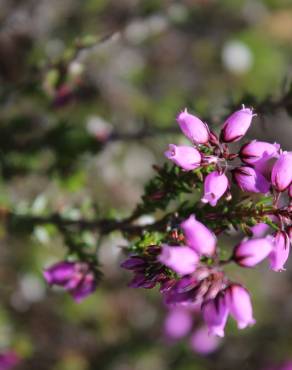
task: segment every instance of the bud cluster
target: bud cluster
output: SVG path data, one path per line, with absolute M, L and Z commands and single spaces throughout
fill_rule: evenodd
M 169 306 L 198 306 L 203 319 L 211 334 L 223 337 L 225 326 L 229 316 L 236 320 L 239 330 L 255 324 L 249 291 L 240 283 L 231 281 L 223 270 L 226 263 L 235 263 L 240 267 L 251 268 L 268 258 L 271 270 L 282 271 L 288 258 L 292 233 L 291 217 L 292 203 L 292 153 L 283 151 L 278 144 L 254 140 L 243 145 L 237 153 L 232 153 L 228 145 L 243 138 L 250 126 L 254 116 L 252 109 L 243 107 L 227 118 L 218 135 L 210 129 L 206 123 L 185 110 L 178 115 L 177 121 L 183 134 L 190 140 L 191 146 L 170 144 L 165 156 L 184 171 L 197 171 L 203 169 L 203 193 L 200 198 L 202 206 L 199 215 L 189 214 L 185 220 L 178 215 L 179 222 L 176 226 L 180 234 L 175 240 L 158 243 L 155 256 L 145 248 L 143 256 L 133 255 L 121 265 L 135 272 L 135 276 L 130 286 L 154 287 L 158 282 L 165 302 Z M 244 193 L 242 199 L 250 199 L 253 193 L 271 200 L 268 206 L 247 215 L 243 212 L 236 215 L 246 226 L 249 238 L 245 237 L 233 250 L 228 260 L 220 260 L 220 252 L 217 241 L 217 237 L 223 229 L 219 231 L 208 224 L 208 211 L 224 202 L 229 202 L 234 193 Z M 215 219 L 220 218 L 220 214 L 214 211 Z M 276 230 L 268 235 L 271 225 Z M 204 204 L 209 204 L 205 209 Z M 202 212 L 202 208 L 207 210 Z

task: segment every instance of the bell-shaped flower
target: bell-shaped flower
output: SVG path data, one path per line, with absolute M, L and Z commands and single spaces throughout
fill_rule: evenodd
M 292 181 L 292 152 L 287 152 L 280 155 L 280 156 L 275 163 L 272 169 L 271 180 L 271 181 L 273 185 L 277 191 L 282 192 L 286 190 L 288 188 Z
M 208 142 L 209 140 L 209 130 L 207 124 L 202 121 L 197 117 L 193 115 L 188 113 L 187 109 L 186 109 L 180 113 L 177 117 L 177 121 L 184 135 L 192 142 L 196 144 L 204 144 Z
M 244 145 L 243 145 L 239 153 L 240 158 L 243 162 L 252 166 L 258 171 L 267 177 L 269 177 L 273 166 L 276 160 L 279 156 L 280 145 L 275 143 L 273 144 L 266 142 L 254 140 Z
M 190 217 L 181 223 L 181 227 L 184 233 L 186 241 L 186 244 L 192 248 L 200 255 L 212 256 L 215 253 L 217 240 L 216 241 L 216 237 L 212 231 L 208 229 L 205 225 L 198 221 L 196 219 L 194 215 L 191 215 Z
M 232 171 L 233 177 L 234 180 L 241 190 L 247 192 L 260 193 L 267 194 L 270 189 L 271 185 L 263 175 L 252 167 L 244 166 L 239 167 Z
M 265 238 L 258 238 L 254 239 L 244 240 L 234 248 L 233 258 L 236 263 L 243 267 L 252 267 L 256 265 L 266 258 L 271 252 L 273 248 L 273 243 L 272 238 L 267 237 Z
M 200 259 L 198 254 L 191 248 L 187 246 L 176 246 L 162 245 L 162 250 L 160 255 L 158 256 L 158 260 L 163 264 L 172 269 L 179 274 L 184 275 L 190 274 L 194 272 Z
M 202 308 L 202 315 L 205 322 L 208 327 L 209 334 L 216 335 L 220 337 L 224 337 L 224 330 L 228 317 L 229 311 L 225 301 L 224 295 L 218 294 L 216 298 L 207 301 L 203 303 Z
M 250 296 L 248 292 L 245 288 L 238 284 L 232 284 L 226 289 L 225 296 L 226 301 L 230 314 L 237 322 L 239 329 L 243 329 L 256 323 L 253 317 L 253 313 L 251 301 Z
M 213 172 L 208 174 L 205 179 L 204 184 L 204 195 L 202 199 L 200 200 L 204 203 L 208 203 L 212 206 L 216 206 L 217 203 L 219 199 L 223 196 L 227 189 L 229 185 L 229 182 L 227 176 L 223 173 L 218 172 L 220 171 L 215 171 Z
M 285 270 L 284 266 L 289 256 L 290 248 L 290 242 L 289 237 L 287 233 L 283 231 L 279 231 L 275 234 L 274 239 L 274 246 L 269 256 L 270 266 L 271 269 L 275 271 L 281 271 Z
M 245 135 L 251 124 L 253 116 L 254 116 L 252 110 L 243 106 L 243 108 L 235 112 L 230 116 L 226 120 L 221 131 L 220 137 L 223 142 L 234 142 L 238 141 Z
M 181 145 L 183 146 L 177 146 L 173 144 L 169 144 L 169 149 L 164 153 L 166 157 L 176 164 L 178 166 L 187 171 L 193 170 L 199 167 L 201 162 L 201 155 L 199 151 L 195 148 L 190 146 Z

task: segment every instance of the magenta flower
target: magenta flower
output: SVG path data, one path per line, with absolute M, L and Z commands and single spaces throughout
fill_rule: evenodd
M 250 229 L 252 233 L 254 238 L 260 238 L 266 235 L 270 227 L 268 224 L 264 223 L 259 223 L 251 227 L 250 228 Z
M 170 339 L 178 339 L 183 337 L 187 335 L 191 331 L 193 323 L 193 314 L 188 308 L 180 306 L 175 306 L 174 308 L 170 309 L 166 317 L 164 324 L 164 332 L 166 336 Z
M 169 144 L 169 149 L 164 153 L 166 157 L 176 164 L 178 166 L 187 171 L 189 171 L 195 169 L 199 167 L 201 162 L 201 155 L 199 151 L 195 148 L 190 146 L 177 146 L 173 144 Z
M 270 189 L 270 184 L 264 176 L 259 172 L 251 167 L 245 166 L 241 166 L 243 167 L 239 167 L 232 171 L 233 177 L 234 180 L 241 190 L 247 192 L 260 193 L 267 194 Z
M 208 203 L 212 206 L 215 207 L 219 199 L 223 196 L 227 189 L 229 185 L 229 182 L 227 177 L 224 173 L 220 174 L 218 171 L 214 171 L 206 176 L 204 183 L 204 195 L 202 199 L 200 200 L 204 203 Z
M 186 244 L 195 250 L 199 255 L 203 255 L 210 256 L 214 254 L 216 249 L 216 244 L 217 240 L 213 232 L 211 231 L 204 225 L 201 222 L 197 221 L 194 215 L 191 215 L 190 217 L 181 223 L 181 227 L 184 233 L 186 240 Z
M 71 294 L 73 298 L 76 302 L 80 302 L 89 295 L 95 291 L 97 284 L 94 272 L 91 269 L 88 263 L 84 262 L 70 262 L 64 261 L 55 264 L 44 271 L 44 277 L 48 284 L 61 286 Z
M 269 256 L 270 266 L 271 269 L 275 271 L 281 271 L 285 270 L 284 266 L 289 256 L 290 248 L 290 242 L 289 237 L 286 232 L 282 231 L 278 231 L 275 235 L 274 240 L 274 246 L 272 251 Z
M 187 246 L 173 246 L 163 245 L 161 254 L 159 255 L 158 260 L 163 264 L 172 269 L 179 274 L 184 275 L 194 272 L 200 259 L 197 253 L 191 248 Z
M 177 117 L 177 121 L 183 133 L 192 143 L 199 144 L 204 144 L 208 142 L 209 140 L 209 130 L 207 124 L 206 124 L 197 117 L 187 112 L 187 109 L 186 109 L 180 113 Z
M 288 188 L 292 181 L 292 152 L 287 152 L 280 155 L 280 156 L 275 163 L 272 170 L 271 179 L 272 183 L 276 190 L 280 191 L 280 192 L 284 191 Z
M 280 145 L 275 143 L 273 144 L 265 142 L 254 140 L 242 146 L 239 155 L 243 162 L 252 166 L 258 171 L 264 175 L 269 177 L 274 163 L 277 157 L 278 159 L 279 153 Z
M 247 131 L 250 126 L 252 120 L 253 114 L 252 110 L 243 106 L 242 109 L 235 112 L 230 116 L 228 117 L 223 126 L 220 137 L 222 141 L 227 142 L 234 142 L 238 141 L 245 135 Z
M 7 351 L 7 352 L 0 353 L 0 370 L 8 370 L 12 369 L 17 365 L 20 363 L 20 358 L 15 352 L 11 351 Z
M 205 302 L 202 306 L 202 312 L 203 318 L 209 330 L 209 334 L 216 335 L 220 337 L 224 337 L 224 330 L 227 320 L 229 311 L 227 306 L 223 295 L 219 294 L 216 298 Z
M 244 240 L 239 244 L 235 247 L 233 257 L 234 261 L 238 264 L 243 267 L 252 267 L 256 265 L 266 258 L 271 252 L 273 248 L 273 244 L 272 240 L 268 237 L 264 238 L 260 238 L 247 240 Z
M 219 346 L 221 342 L 221 339 L 215 336 L 209 335 L 209 332 L 207 327 L 203 326 L 195 330 L 190 339 L 190 345 L 193 350 L 198 353 L 202 355 L 207 355 L 212 353 L 216 351 Z
M 255 324 L 255 320 L 253 317 L 253 313 L 251 301 L 250 296 L 248 292 L 245 288 L 238 284 L 232 284 L 226 289 L 226 293 L 225 295 L 227 306 L 229 310 L 231 315 L 237 322 L 239 329 L 243 329 L 247 327 Z

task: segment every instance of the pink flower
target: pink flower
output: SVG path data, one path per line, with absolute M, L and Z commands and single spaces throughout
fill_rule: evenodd
M 257 171 L 261 172 L 264 176 L 269 176 L 271 172 L 274 163 L 279 154 L 280 145 L 275 143 L 273 144 L 265 142 L 254 140 L 242 146 L 242 147 L 239 153 L 240 158 L 247 164 L 252 165 Z
M 193 313 L 187 308 L 180 306 L 178 306 L 171 309 L 170 310 L 167 315 L 164 324 L 164 331 L 167 337 L 171 339 L 178 339 L 183 337 L 187 335 L 191 331 L 193 323 Z
M 97 283 L 96 278 L 94 273 L 91 269 L 88 263 L 84 262 L 71 262 L 63 261 L 53 265 L 44 271 L 44 277 L 48 284 L 61 286 L 65 289 L 70 292 L 73 298 L 77 302 L 79 302 L 95 291 Z
M 227 142 L 234 142 L 238 141 L 245 135 L 247 131 L 250 126 L 252 120 L 253 114 L 251 109 L 243 107 L 242 109 L 235 112 L 230 116 L 228 117 L 223 126 L 220 137 L 222 141 Z
M 266 258 L 269 255 L 273 248 L 273 244 L 270 238 L 266 237 L 267 238 L 261 238 L 246 240 L 244 240 L 239 244 L 235 247 L 233 257 L 234 261 L 238 264 L 243 267 L 252 267 L 256 265 Z
M 280 155 L 280 156 L 275 163 L 273 167 L 271 177 L 271 181 L 276 190 L 280 191 L 280 192 L 284 191 L 288 188 L 292 181 L 292 154 L 291 152 L 287 152 L 285 153 Z
M 197 221 L 194 215 L 191 215 L 190 217 L 181 223 L 181 227 L 184 233 L 186 240 L 186 244 L 195 250 L 199 255 L 203 255 L 210 256 L 214 254 L 216 249 L 216 244 L 217 240 L 213 232 L 211 231 L 204 225 L 201 222 Z
M 209 335 L 208 328 L 204 326 L 203 326 L 199 328 L 193 333 L 193 334 L 190 339 L 190 345 L 193 350 L 198 353 L 202 355 L 207 355 L 216 351 L 219 346 L 221 342 L 220 338 L 213 336 Z
M 158 260 L 163 264 L 172 269 L 179 274 L 183 275 L 190 274 L 195 271 L 196 268 L 199 261 L 199 257 L 197 253 L 191 248 L 187 246 L 173 246 L 163 245 L 161 254 L 158 256 Z
M 201 162 L 201 155 L 199 151 L 195 148 L 190 146 L 177 146 L 173 144 L 169 144 L 169 150 L 164 153 L 166 157 L 176 164 L 178 166 L 187 171 L 189 171 L 195 169 L 199 167 Z
M 202 312 L 203 318 L 209 330 L 209 334 L 216 335 L 220 337 L 224 337 L 224 330 L 227 320 L 229 311 L 226 305 L 224 297 L 221 293 L 216 298 L 205 302 L 202 306 Z
M 289 256 L 290 248 L 290 242 L 289 237 L 286 232 L 282 231 L 278 231 L 275 235 L 274 240 L 274 246 L 272 251 L 269 256 L 270 266 L 271 269 L 275 271 L 281 271 L 285 270 L 284 265 L 286 262 Z
M 264 223 L 259 223 L 251 227 L 250 228 L 251 232 L 252 230 L 253 237 L 258 238 L 262 237 L 267 234 L 268 231 L 270 227 L 268 224 Z
M 205 179 L 204 184 L 204 195 L 201 201 L 205 203 L 210 203 L 211 206 L 216 206 L 217 203 L 219 199 L 223 196 L 227 189 L 229 184 L 227 176 L 223 173 L 221 175 L 218 171 L 214 171 L 214 172 L 208 174 Z
M 245 288 L 238 284 L 232 284 L 226 289 L 226 293 L 225 295 L 227 306 L 229 310 L 232 317 L 237 321 L 239 329 L 243 329 L 256 323 L 253 317 L 253 313 L 252 306 L 249 293 Z
M 208 142 L 209 140 L 209 131 L 208 126 L 197 117 L 187 112 L 187 108 L 184 111 L 180 113 L 177 117 L 177 121 L 184 135 L 192 142 L 198 144 L 204 144 Z
M 259 172 L 251 167 L 246 166 L 242 166 L 237 168 L 232 172 L 234 180 L 241 190 L 247 192 L 261 193 L 266 194 L 270 188 L 270 184 L 264 176 Z

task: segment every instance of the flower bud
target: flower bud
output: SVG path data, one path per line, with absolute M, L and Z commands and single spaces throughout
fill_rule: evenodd
M 197 265 L 199 261 L 199 256 L 194 250 L 189 247 L 185 246 L 173 246 L 163 245 L 161 254 L 158 256 L 158 260 L 163 264 L 172 269 L 179 274 L 183 275 L 190 274 L 195 271 Z
M 274 246 L 272 251 L 269 256 L 270 266 L 271 269 L 275 271 L 281 271 L 285 270 L 284 265 L 286 262 L 289 256 L 290 246 L 290 242 L 289 237 L 286 232 L 282 231 L 278 231 L 275 235 L 274 240 Z
M 213 232 L 211 231 L 204 225 L 201 222 L 197 221 L 194 215 L 191 215 L 190 217 L 181 223 L 181 227 L 184 233 L 186 240 L 186 244 L 192 248 L 200 255 L 204 255 L 209 256 L 213 255 L 216 249 L 216 238 Z
M 216 351 L 218 348 L 220 344 L 220 338 L 213 336 L 209 335 L 207 327 L 203 326 L 199 328 L 198 328 L 192 335 L 190 339 L 190 345 L 193 350 L 201 355 L 207 355 L 212 353 Z
M 62 261 L 57 263 L 46 269 L 43 273 L 44 277 L 48 284 L 53 285 L 53 284 L 57 285 L 61 285 L 61 286 L 67 283 L 73 276 L 75 272 L 75 263 L 73 262 Z
M 198 144 L 204 144 L 208 142 L 209 140 L 209 130 L 207 124 L 206 124 L 197 117 L 187 112 L 187 108 L 184 111 L 180 113 L 177 117 L 177 121 L 184 135 L 192 142 Z
M 177 165 L 183 169 L 187 171 L 189 171 L 195 169 L 199 167 L 201 162 L 201 155 L 199 151 L 195 148 L 190 146 L 177 146 L 173 144 L 170 144 L 169 147 L 168 151 L 165 152 L 165 156 Z
M 178 306 L 173 307 L 175 308 L 170 309 L 166 317 L 164 324 L 164 331 L 167 337 L 171 339 L 178 339 L 183 337 L 187 335 L 191 331 L 193 323 L 192 312 L 188 309 L 184 307 Z
M 200 200 L 204 203 L 208 203 L 212 206 L 215 207 L 219 199 L 223 196 L 227 189 L 229 184 L 227 176 L 223 173 L 221 175 L 218 171 L 214 171 L 214 172 L 208 174 L 205 179 L 204 184 L 204 195 L 202 199 Z
M 241 190 L 247 192 L 260 193 L 267 194 L 270 188 L 270 184 L 264 176 L 259 172 L 251 167 L 245 166 L 241 166 L 243 167 L 239 167 L 232 171 L 233 177 L 234 180 Z
M 224 337 L 224 330 L 227 320 L 229 311 L 226 305 L 224 297 L 221 293 L 215 299 L 209 300 L 202 304 L 202 315 L 205 322 L 209 330 L 209 334 L 216 335 L 220 337 Z
M 273 144 L 266 142 L 254 140 L 242 146 L 240 150 L 239 155 L 242 161 L 247 164 L 251 165 L 255 165 L 261 159 L 273 156 L 277 156 L 278 152 L 280 148 L 280 145 L 275 143 Z
M 269 255 L 273 248 L 273 244 L 270 238 L 266 237 L 267 238 L 261 238 L 246 240 L 244 240 L 239 244 L 235 247 L 233 257 L 234 261 L 238 264 L 243 267 L 252 267 L 256 265 L 266 258 Z
M 239 155 L 242 161 L 247 164 L 252 165 L 256 170 L 260 172 L 267 177 L 269 177 L 273 166 L 275 162 L 279 155 L 280 145 L 275 143 L 273 144 L 265 142 L 254 140 L 249 143 L 245 144 L 241 149 Z
M 280 155 L 280 156 L 275 163 L 273 167 L 271 177 L 271 181 L 276 190 L 280 191 L 280 192 L 284 191 L 288 188 L 292 181 L 292 152 L 287 152 Z
M 223 142 L 235 142 L 240 140 L 245 134 L 250 126 L 252 120 L 253 114 L 251 109 L 243 107 L 242 109 L 235 112 L 230 116 L 226 120 L 221 131 L 220 137 Z
M 231 284 L 226 290 L 225 296 L 227 305 L 231 315 L 237 322 L 239 329 L 243 329 L 247 327 L 255 324 L 255 320 L 253 317 L 253 313 L 251 301 L 250 296 L 248 292 L 245 288 L 238 284 Z

